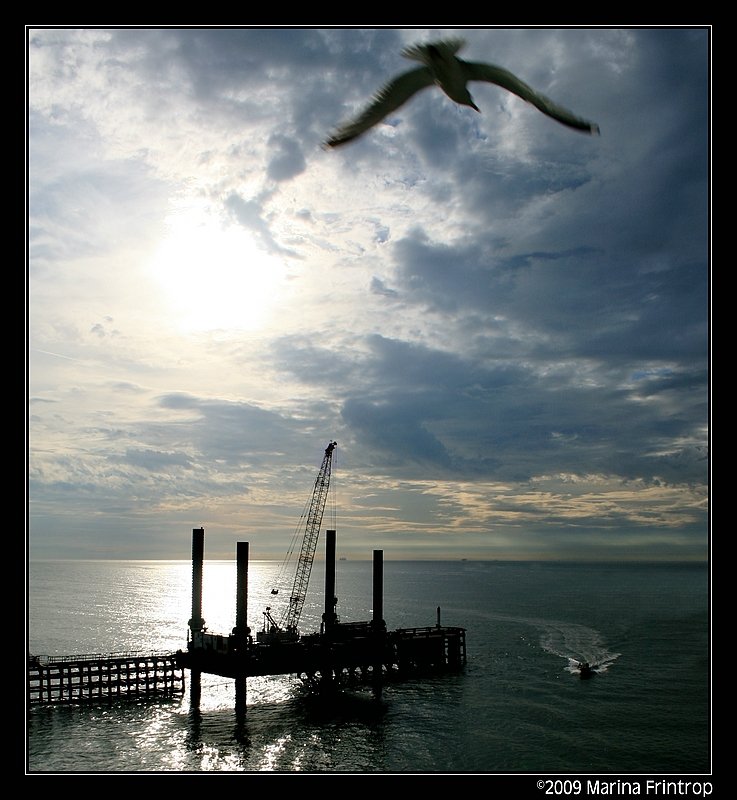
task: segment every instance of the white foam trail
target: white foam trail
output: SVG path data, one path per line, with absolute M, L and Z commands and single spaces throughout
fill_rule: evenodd
M 546 651 L 566 659 L 568 663 L 567 670 L 574 674 L 578 674 L 578 665 L 583 662 L 588 662 L 596 673 L 605 673 L 621 654 L 612 652 L 607 647 L 600 633 L 593 629 L 573 623 L 556 621 L 545 621 L 538 621 L 544 627 L 540 639 L 541 647 Z
M 518 617 L 492 613 L 483 613 L 484 617 L 503 621 L 520 623 L 542 629 L 540 635 L 540 646 L 545 651 L 563 658 L 568 662 L 566 670 L 574 674 L 579 674 L 578 665 L 582 662 L 588 662 L 592 667 L 593 671 L 599 674 L 604 673 L 622 655 L 608 649 L 601 634 L 597 631 L 582 625 L 565 621 Z

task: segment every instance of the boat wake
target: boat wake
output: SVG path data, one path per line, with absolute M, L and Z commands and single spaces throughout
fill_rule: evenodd
M 566 671 L 579 676 L 581 664 L 588 664 L 590 668 L 589 673 L 600 674 L 606 673 L 621 654 L 608 649 L 602 636 L 598 631 L 576 623 L 554 620 L 513 616 L 495 613 L 483 613 L 484 618 L 531 626 L 539 630 L 539 645 L 544 651 L 563 658 L 566 662 Z
M 566 670 L 572 674 L 580 674 L 580 664 L 589 664 L 592 672 L 598 674 L 605 673 L 621 654 L 610 651 L 597 631 L 574 623 L 541 620 L 540 624 L 545 626 L 540 638 L 540 644 L 543 650 L 567 660 Z

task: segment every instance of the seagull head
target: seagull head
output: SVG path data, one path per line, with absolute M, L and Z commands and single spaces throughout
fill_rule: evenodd
M 470 107 L 480 113 L 480 110 L 475 103 L 467 88 L 465 86 L 460 91 L 456 91 L 451 95 L 447 92 L 451 98 L 460 104 Z

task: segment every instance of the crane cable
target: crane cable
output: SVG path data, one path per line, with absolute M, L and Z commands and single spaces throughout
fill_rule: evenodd
M 284 588 L 288 581 L 291 581 L 291 574 L 294 570 L 290 567 L 294 560 L 296 547 L 301 537 L 301 532 L 304 526 L 307 515 L 309 511 L 310 499 L 308 498 L 305 504 L 298 521 L 294 529 L 290 543 L 286 553 L 281 563 L 278 571 L 276 580 L 270 594 L 278 594 L 280 590 Z

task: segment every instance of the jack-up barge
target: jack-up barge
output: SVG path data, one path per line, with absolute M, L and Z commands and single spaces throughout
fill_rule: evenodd
M 441 626 L 439 606 L 435 626 L 387 630 L 383 615 L 383 550 L 373 550 L 373 619 L 357 622 L 340 622 L 336 612 L 337 600 L 335 592 L 336 530 L 326 530 L 324 610 L 319 631 L 301 635 L 297 627 L 303 607 L 330 481 L 331 463 L 336 442 L 329 442 L 316 480 L 288 608 L 279 623 L 272 615 L 270 606 L 265 609 L 263 629 L 254 636 L 247 623 L 249 542 L 237 542 L 236 615 L 235 626 L 229 635 L 208 632 L 202 614 L 202 574 L 204 558 L 204 528 L 194 528 L 192 546 L 192 613 L 189 625 L 187 649 L 176 652 L 177 664 L 191 671 L 193 682 L 198 683 L 202 672 L 236 679 L 236 691 L 241 680 L 250 677 L 293 673 L 320 691 L 368 683 L 379 689 L 384 682 L 423 675 L 462 671 L 466 663 L 465 628 Z
M 264 628 L 254 637 L 247 623 L 248 571 L 249 542 L 237 542 L 236 624 L 229 635 L 208 632 L 202 614 L 202 575 L 204 547 L 204 528 L 193 529 L 193 579 L 192 610 L 186 651 L 180 650 L 175 653 L 178 666 L 191 670 L 193 683 L 204 672 L 238 680 L 251 677 L 293 673 L 317 689 L 341 688 L 366 683 L 379 688 L 384 683 L 413 677 L 462 671 L 466 663 L 465 628 L 442 626 L 438 606 L 436 625 L 387 630 L 383 615 L 383 551 L 373 550 L 373 619 L 357 622 L 340 622 L 335 611 L 335 530 L 326 530 L 325 609 L 319 631 L 302 635 L 293 631 L 283 631 L 269 614 L 265 614 Z

